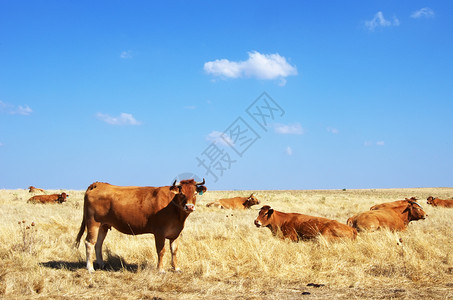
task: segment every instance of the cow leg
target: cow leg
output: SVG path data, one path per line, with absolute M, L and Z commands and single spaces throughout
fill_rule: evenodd
M 105 265 L 103 260 L 102 251 L 103 242 L 108 232 L 109 227 L 106 225 L 104 225 L 99 228 L 96 244 L 95 246 L 96 258 L 96 262 L 101 270 L 102 269 L 106 266 Z
M 87 234 L 85 243 L 86 247 L 86 254 L 87 268 L 89 272 L 94 272 L 93 262 L 94 256 L 95 241 L 97 240 L 99 231 L 100 223 L 96 222 L 93 220 L 88 219 L 87 222 Z
M 174 239 L 170 239 L 171 260 L 171 265 L 174 271 L 179 272 L 180 270 L 180 269 L 177 265 L 177 255 L 179 240 L 178 238 Z
M 165 237 L 162 235 L 155 235 L 155 242 L 158 259 L 157 268 L 159 273 L 165 273 L 165 271 L 163 268 L 163 258 L 165 251 Z

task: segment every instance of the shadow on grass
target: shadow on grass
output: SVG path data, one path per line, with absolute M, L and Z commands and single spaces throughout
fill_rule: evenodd
M 126 271 L 136 273 L 139 269 L 139 265 L 135 264 L 129 264 L 125 262 L 123 258 L 117 255 L 113 255 L 109 253 L 108 258 L 105 262 L 105 267 L 102 269 L 105 271 L 116 271 L 114 272 L 122 271 Z M 76 271 L 82 269 L 86 269 L 86 262 L 78 262 L 56 261 L 49 261 L 47 262 L 40 263 L 42 266 L 53 269 L 65 269 L 71 271 Z M 98 264 L 94 263 L 95 270 L 99 270 Z M 141 269 L 146 266 L 140 266 Z

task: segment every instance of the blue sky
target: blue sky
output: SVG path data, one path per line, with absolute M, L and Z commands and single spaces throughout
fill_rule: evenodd
M 22 1 L 0 0 L 0 188 L 13 189 L 34 186 L 51 189 L 84 189 L 95 180 L 120 185 L 167 185 L 177 176 L 187 172 L 206 179 L 208 189 L 316 189 L 429 187 L 452 186 L 453 44 L 452 3 L 447 1 L 170 1 L 163 3 L 155 1 Z

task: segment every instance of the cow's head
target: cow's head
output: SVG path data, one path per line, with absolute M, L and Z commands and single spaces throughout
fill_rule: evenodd
M 63 192 L 64 193 L 61 193 L 58 197 L 57 201 L 55 202 L 61 203 L 65 202 L 67 197 L 69 197 L 69 195 Z
M 31 186 L 27 189 L 29 189 L 29 192 L 31 192 L 36 188 L 33 186 Z
M 436 199 L 432 196 L 429 196 L 427 199 L 427 204 L 432 205 L 434 205 L 434 199 Z
M 261 208 L 258 217 L 255 219 L 254 224 L 258 227 L 266 227 L 268 224 L 269 226 L 270 219 L 274 211 L 270 206 L 266 205 Z
M 423 219 L 427 216 L 423 209 L 422 208 L 417 202 L 410 201 L 409 200 L 408 205 L 404 212 L 408 211 L 408 220 L 410 221 L 414 221 L 418 220 Z
M 246 208 L 250 208 L 251 206 L 259 204 L 260 202 L 253 194 L 253 192 L 246 200 L 243 204 Z
M 177 183 L 175 179 L 174 184 L 170 187 L 170 191 L 175 194 L 175 195 L 172 201 L 180 208 L 187 213 L 192 213 L 195 209 L 196 198 L 197 194 L 201 195 L 208 189 L 204 186 L 205 180 L 201 182 L 196 182 L 193 178 L 188 180 L 183 180 Z

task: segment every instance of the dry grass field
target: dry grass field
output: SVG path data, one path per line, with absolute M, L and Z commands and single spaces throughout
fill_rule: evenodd
M 427 196 L 453 197 L 453 188 L 421 188 L 415 189 L 289 191 L 253 191 L 262 203 L 247 211 L 224 210 L 204 207 L 206 203 L 220 198 L 232 196 L 248 196 L 250 191 L 209 191 L 198 199 L 196 211 L 189 216 L 182 234 L 178 256 L 182 273 L 157 274 L 156 257 L 153 235 L 127 236 L 111 230 L 104 243 L 104 258 L 107 262 L 107 269 L 89 274 L 85 268 L 85 248 L 83 242 L 78 250 L 73 245 L 82 219 L 83 191 L 66 191 L 70 196 L 67 202 L 60 205 L 27 204 L 27 199 L 31 196 L 27 190 L 0 190 L 0 298 L 11 299 L 208 299 L 305 299 L 345 298 L 354 299 L 453 299 L 453 209 L 434 208 L 425 204 Z M 275 238 L 267 228 L 256 228 L 253 223 L 261 206 L 267 204 L 282 212 L 296 212 L 330 218 L 345 223 L 347 218 L 378 203 L 392 201 L 416 195 L 428 215 L 427 219 L 410 223 L 408 230 L 397 234 L 389 232 L 361 233 L 355 241 L 328 243 L 321 238 L 314 241 L 294 243 Z M 170 255 L 167 249 L 164 264 L 166 269 L 170 269 Z M 396 243 L 399 237 L 403 240 L 402 246 Z

